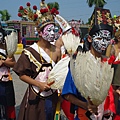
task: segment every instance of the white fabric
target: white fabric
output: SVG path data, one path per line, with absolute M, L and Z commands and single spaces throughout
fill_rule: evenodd
M 0 52 L 6 55 L 6 50 L 0 48 Z
M 34 43 L 34 44 L 29 47 L 31 47 L 38 52 L 40 55 L 41 54 L 42 57 L 49 63 L 50 63 L 51 59 L 47 53 L 41 48 L 36 44 L 38 43 Z M 43 73 L 39 73 L 37 77 L 36 76 L 35 80 L 42 82 L 46 82 L 47 80 L 45 76 L 46 75 L 47 77 L 47 74 L 50 74 L 45 71 L 46 73 L 41 74 Z M 39 94 L 44 97 L 51 96 L 49 95 L 53 94 L 53 92 L 57 91 L 55 90 L 50 91 L 52 90 L 50 90 L 46 92 L 44 91 Z M 33 89 L 38 93 L 40 90 L 41 89 L 35 86 L 33 86 Z M 56 65 L 55 64 L 55 63 L 52 59 L 52 66 Z M 38 46 L 40 49 L 40 53 L 39 53 Z M 43 81 L 43 80 L 44 80 L 45 81 Z
M 38 52 L 40 55 L 41 54 L 42 57 L 49 63 L 50 63 L 51 59 L 49 55 L 40 47 L 36 44 L 38 43 L 34 43 L 34 44 L 29 47 L 31 47 Z M 52 59 L 52 66 L 56 65 L 55 64 L 55 63 Z M 39 53 L 38 46 L 40 49 L 40 53 Z
M 75 63 L 74 63 L 75 65 L 72 64 L 73 73 L 72 73 L 74 80 L 76 86 L 79 92 L 81 92 L 82 96 L 88 99 L 88 95 L 93 103 L 94 104 L 98 106 L 99 105 L 104 101 L 108 93 L 108 91 L 110 87 L 112 81 L 113 75 L 113 68 L 110 67 L 112 66 L 107 63 L 109 62 L 101 62 L 101 59 L 99 58 L 95 58 L 90 52 L 84 53 L 82 53 L 78 52 Z
M 59 24 L 63 31 L 64 32 L 70 29 L 71 29 L 71 27 L 67 21 L 62 17 L 60 15 L 56 15 L 55 17 L 55 21 Z

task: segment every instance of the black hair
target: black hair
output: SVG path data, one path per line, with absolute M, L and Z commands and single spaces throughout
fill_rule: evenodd
M 116 38 L 114 39 L 116 44 L 118 43 L 118 39 Z
M 87 38 L 84 42 L 83 47 L 83 52 L 85 52 L 89 51 L 91 46 L 91 42 L 87 41 L 89 40 Z

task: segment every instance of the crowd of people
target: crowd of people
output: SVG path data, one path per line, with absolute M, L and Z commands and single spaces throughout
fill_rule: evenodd
M 37 33 L 39 40 L 32 45 L 26 48 L 25 40 L 23 40 L 24 48 L 18 60 L 16 62 L 14 56 L 8 56 L 5 38 L 6 34 L 2 28 L 0 23 L 0 120 L 55 120 L 56 108 L 59 101 L 60 104 L 60 112 L 62 109 L 65 115 L 68 120 L 120 120 L 120 79 L 119 75 L 120 67 L 120 29 L 116 30 L 114 35 L 113 31 L 114 25 L 111 17 L 110 10 L 101 8 L 95 8 L 91 18 L 90 28 L 87 35 L 82 47 L 79 41 L 81 37 L 77 35 L 78 31 L 77 31 L 69 25 L 65 19 L 58 15 L 59 12 L 54 8 L 49 8 L 45 2 L 45 0 L 41 0 L 40 6 L 40 10 L 38 11 L 36 6 L 33 6 L 33 9 L 37 12 L 32 12 L 27 9 L 21 6 L 19 7 L 25 11 L 21 13 L 21 17 L 23 16 L 32 21 L 35 22 Z M 105 70 L 104 77 L 100 70 L 97 74 L 92 74 L 93 78 L 98 79 L 97 84 L 95 80 L 89 87 L 85 82 L 83 77 L 76 79 L 81 69 L 77 71 L 72 68 L 78 69 L 76 66 L 80 64 L 78 59 L 79 55 L 83 57 L 82 53 L 86 53 L 89 60 L 95 60 L 91 65 L 95 66 L 98 58 L 101 60 L 98 64 L 104 64 L 106 61 L 108 66 L 111 66 L 111 70 L 115 70 L 112 78 L 108 75 L 109 71 Z M 51 87 L 58 79 L 62 75 L 56 76 L 56 78 L 49 83 L 47 82 L 50 73 L 59 62 L 66 57 L 70 57 L 69 63 L 67 67 L 68 69 L 67 74 L 65 78 L 64 83 L 61 89 L 55 89 Z M 10 71 L 11 67 L 18 76 L 20 80 L 21 80 L 29 85 L 26 91 L 20 106 L 18 117 L 16 119 L 15 106 L 15 101 L 14 88 Z M 99 80 L 102 75 L 103 79 L 104 82 L 107 78 L 112 79 L 111 84 L 106 84 L 109 85 L 105 87 L 109 89 L 103 93 L 100 91 L 96 94 L 96 98 L 94 101 L 92 94 L 86 96 L 91 90 L 91 85 L 94 91 L 104 86 Z M 84 89 L 80 90 L 81 86 L 77 82 L 81 81 L 85 84 Z M 103 94 L 101 96 L 102 102 L 97 98 L 97 94 Z M 115 43 L 110 44 L 113 37 L 114 36 Z M 27 7 L 30 7 L 30 3 L 27 3 Z M 84 76 L 88 74 L 83 71 Z M 105 82 L 109 83 L 110 79 Z M 96 76 L 100 73 L 100 77 Z M 86 59 L 85 63 L 88 64 Z M 88 81 L 91 81 L 88 77 Z M 66 38 L 68 36 L 69 40 Z M 58 119 L 61 120 L 61 118 Z

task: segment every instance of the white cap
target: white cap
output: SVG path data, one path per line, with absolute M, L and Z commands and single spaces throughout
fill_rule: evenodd
M 72 28 L 71 27 L 69 24 L 64 18 L 57 14 L 55 17 L 55 21 L 59 24 L 63 31 L 64 32 Z

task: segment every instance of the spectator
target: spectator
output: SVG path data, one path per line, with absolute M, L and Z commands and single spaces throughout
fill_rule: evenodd
M 22 35 L 22 40 L 23 48 L 26 48 L 26 39 L 24 35 Z

